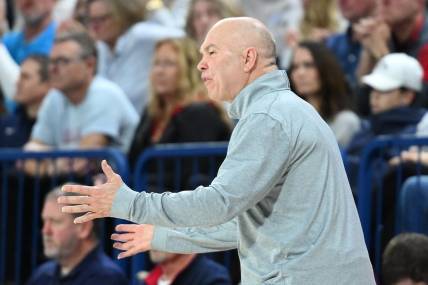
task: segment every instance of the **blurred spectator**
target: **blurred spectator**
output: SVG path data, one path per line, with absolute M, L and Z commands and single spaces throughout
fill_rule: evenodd
M 42 211 L 43 229 L 42 227 L 43 247 L 45 256 L 51 260 L 39 266 L 33 273 L 27 284 L 28 285 L 63 284 L 74 285 L 91 285 L 96 284 L 127 285 L 128 283 L 124 274 L 118 266 L 104 253 L 99 245 L 99 241 L 101 232 L 101 221 L 93 221 L 79 225 L 73 223 L 74 215 L 63 213 L 57 202 L 57 198 L 64 195 L 71 195 L 63 193 L 60 188 L 56 188 L 47 194 Z
M 152 250 L 149 252 L 151 261 L 157 265 L 152 269 L 144 280 L 142 284 L 147 285 L 169 284 L 170 285 L 227 285 L 232 284 L 226 268 L 219 264 L 202 255 L 192 254 L 183 254 L 169 253 Z
M 355 30 L 361 40 L 363 47 L 363 51 L 358 69 L 358 73 L 360 77 L 370 72 L 375 64 L 385 55 L 393 52 L 397 53 L 400 52 L 405 53 L 417 59 L 421 64 L 425 72 L 424 80 L 427 81 L 428 77 L 428 18 L 426 17 L 425 0 L 415 0 L 411 1 L 401 0 L 382 0 L 381 11 L 380 16 L 362 20 L 355 28 Z
M 148 0 L 146 6 L 146 10 L 148 13 L 147 18 L 155 21 L 163 25 L 168 27 L 184 29 L 185 23 L 189 8 L 190 0 Z
M 293 47 L 297 46 L 298 42 L 307 40 L 312 41 L 318 41 L 320 42 L 324 40 L 333 33 L 338 32 L 339 28 L 338 8 L 336 0 L 303 0 L 303 17 L 300 22 L 298 30 L 292 29 L 288 30 L 286 34 L 286 39 L 288 47 Z
M 54 0 L 17 0 L 16 3 L 18 9 L 23 16 L 24 24 L 23 30 L 16 32 L 9 32 L 4 35 L 2 41 L 14 60 L 19 64 L 30 54 L 44 54 L 48 55 L 52 47 L 55 35 L 56 24 L 52 19 L 51 13 L 55 2 Z
M 21 71 L 17 86 L 17 93 L 14 98 L 19 105 L 15 112 L 0 118 L 0 147 L 21 147 L 29 140 L 32 128 L 35 122 L 39 108 L 45 96 L 48 92 L 50 87 L 49 80 L 49 73 L 48 68 L 49 58 L 44 55 L 30 55 L 21 65 Z
M 154 47 L 157 41 L 164 38 L 183 36 L 183 31 L 160 25 L 154 22 L 144 21 L 145 8 L 141 0 L 89 0 L 89 25 L 91 32 L 98 41 L 98 50 L 99 54 L 98 69 L 99 74 L 119 85 L 128 97 L 137 112 L 141 113 L 147 104 L 148 92 L 149 73 Z
M 16 92 L 15 88 L 19 75 L 19 66 L 30 54 L 40 54 L 49 55 L 54 40 L 56 28 L 56 24 L 52 19 L 51 15 L 55 0 L 16 0 L 16 6 L 23 18 L 24 24 L 23 29 L 15 32 L 9 32 L 3 35 L 0 45 L 0 60 L 3 64 L 0 64 L 0 84 L 3 92 L 7 100 L 6 105 L 9 111 L 13 111 L 15 106 L 11 100 Z
M 357 115 L 351 111 L 349 107 L 352 97 L 342 70 L 339 65 L 334 56 L 323 44 L 314 42 L 302 42 L 295 50 L 291 63 L 289 72 L 291 85 L 293 90 L 312 105 L 329 125 L 333 131 L 339 144 L 343 148 L 347 146 L 353 136 L 360 128 L 360 121 Z
M 370 97 L 370 105 L 372 114 L 367 121 L 363 124 L 363 128 L 354 138 L 348 150 L 351 153 L 358 153 L 371 141 L 377 136 L 381 135 L 415 134 L 418 125 L 426 113 L 424 109 L 419 108 L 412 105 L 422 88 L 423 69 L 416 59 L 402 53 L 393 53 L 383 57 L 376 66 L 371 74 L 364 76 L 361 80 L 371 88 Z
M 25 146 L 25 150 L 44 150 L 53 148 L 66 149 L 89 149 L 105 147 L 109 145 L 119 147 L 125 152 L 127 151 L 138 120 L 138 115 L 120 88 L 115 84 L 105 79 L 94 76 L 97 62 L 95 42 L 85 32 L 75 34 L 67 34 L 57 38 L 50 59 L 50 66 L 51 86 L 57 90 L 51 90 L 44 100 L 38 115 L 37 120 L 32 132 L 30 141 Z M 75 171 L 82 170 L 83 164 L 77 163 L 73 165 Z M 62 166 L 67 169 L 68 163 Z
M 230 133 L 230 127 L 223 114 L 223 109 L 207 100 L 201 100 L 202 85 L 199 73 L 196 68 L 199 58 L 199 54 L 192 40 L 186 38 L 182 39 L 167 39 L 159 42 L 156 47 L 150 79 L 152 87 L 150 101 L 135 133 L 129 157 L 132 162 L 145 148 L 156 143 L 172 143 L 206 141 L 221 141 L 228 140 Z
M 386 248 L 383 254 L 382 270 L 383 284 L 388 285 L 428 285 L 428 237 L 424 235 L 415 233 L 405 233 L 397 236 L 392 239 Z
M 231 3 L 224 0 L 192 0 L 189 6 L 189 11 L 187 17 L 185 29 L 188 36 L 192 38 L 200 45 L 204 39 L 208 31 L 215 23 L 224 18 L 238 16 L 242 14 L 242 12 L 231 4 Z
M 291 58 L 292 48 L 286 45 L 284 38 L 288 30 L 297 30 L 303 14 L 303 0 L 271 0 L 267 1 L 253 0 L 238 0 L 238 2 L 241 6 L 246 16 L 247 15 L 256 18 L 262 21 L 272 33 L 275 39 L 277 48 L 277 54 L 279 59 L 279 63 L 282 68 L 288 68 Z
M 362 48 L 358 35 L 355 34 L 354 29 L 355 25 L 362 19 L 372 16 L 376 11 L 376 2 L 379 0 L 338 0 L 340 10 L 344 18 L 349 21 L 349 25 L 345 32 L 336 34 L 326 39 L 326 46 L 335 54 L 341 65 L 341 66 L 345 73 L 348 81 L 353 90 L 357 85 L 356 71 Z

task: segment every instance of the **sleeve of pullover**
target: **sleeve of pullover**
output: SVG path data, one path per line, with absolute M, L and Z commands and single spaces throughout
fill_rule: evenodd
M 177 228 L 173 229 L 156 226 L 152 243 L 152 248 L 163 251 L 181 253 L 185 254 L 192 253 L 201 253 L 217 251 L 222 251 L 237 248 L 237 227 L 236 220 L 234 219 L 222 225 L 205 228 Z
M 209 227 L 224 224 L 240 214 L 254 206 L 267 195 L 281 176 L 285 174 L 289 153 L 289 140 L 280 123 L 268 115 L 264 114 L 253 114 L 240 121 L 233 132 L 226 158 L 220 168 L 217 176 L 209 187 L 199 187 L 192 191 L 183 191 L 176 193 L 158 193 L 134 192 L 124 185 L 119 189 L 114 200 L 110 216 L 129 220 L 136 223 L 153 224 L 159 226 L 174 228 L 179 227 Z

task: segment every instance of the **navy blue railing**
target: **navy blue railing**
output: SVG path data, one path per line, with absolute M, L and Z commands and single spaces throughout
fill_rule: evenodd
M 216 176 L 219 164 L 225 157 L 227 150 L 227 143 L 187 143 L 185 144 L 168 144 L 160 145 L 147 149 L 144 153 L 140 155 L 137 161 L 133 172 L 134 184 L 134 190 L 139 191 L 151 191 L 150 189 L 160 192 L 167 190 L 176 192 L 182 190 L 182 187 L 194 187 L 202 180 L 196 179 L 202 175 L 208 179 L 203 180 L 208 183 Z M 150 265 L 149 259 L 147 254 L 140 254 L 133 257 L 131 263 L 131 274 L 134 280 L 133 284 L 137 284 L 136 275 L 139 271 L 148 270 Z M 224 262 L 228 262 L 226 253 Z
M 6 283 L 6 277 L 14 284 L 18 285 L 25 281 L 22 279 L 27 277 L 23 271 L 22 264 L 29 260 L 31 271 L 35 268 L 37 264 L 39 253 L 38 251 L 40 242 L 40 208 L 42 196 L 42 192 L 49 190 L 58 184 L 58 176 L 54 173 L 48 178 L 37 175 L 40 169 L 36 168 L 36 175 L 30 177 L 30 183 L 28 183 L 29 175 L 25 174 L 17 165 L 18 161 L 25 162 L 23 161 L 34 160 L 39 163 L 45 160 L 54 161 L 60 158 L 67 158 L 72 159 L 81 158 L 89 160 L 97 160 L 106 159 L 112 166 L 122 177 L 124 181 L 128 181 L 129 177 L 129 169 L 127 161 L 125 157 L 120 151 L 113 149 L 107 149 L 80 151 L 25 152 L 18 149 L 0 149 L 1 192 L 0 195 L 1 201 L 0 205 L 1 209 L 0 225 L 0 284 Z M 24 255 L 23 248 L 24 238 L 31 243 L 31 251 L 30 256 Z M 31 207 L 31 217 L 28 218 L 24 216 L 26 205 Z M 51 182 L 44 186 L 50 189 L 41 189 L 41 179 L 47 179 Z M 89 174 L 85 176 L 85 183 L 90 184 L 92 178 Z M 29 236 L 23 236 L 24 230 L 31 228 Z M 75 175 L 68 173 L 66 178 L 72 181 Z M 28 204 L 28 196 L 33 200 Z M 7 256 L 8 252 L 13 254 L 13 256 Z M 23 224 L 30 221 L 31 225 Z M 16 197 L 15 203 L 13 201 L 12 197 Z M 14 235 L 13 241 L 9 236 Z M 13 251 L 9 248 L 13 246 Z
M 392 157 L 413 146 L 428 146 L 428 138 L 416 137 L 384 137 L 375 140 L 365 147 L 360 161 L 358 177 L 357 205 L 367 247 L 371 252 L 373 257 L 375 273 L 379 276 L 381 265 L 382 248 L 384 247 L 382 237 L 384 230 L 383 211 L 385 210 L 384 205 L 384 197 L 385 191 L 395 191 L 395 196 L 396 204 L 394 213 L 397 215 L 398 195 L 403 181 L 402 164 L 402 160 L 395 168 L 395 189 L 384 189 L 384 170 L 389 169 L 388 161 Z M 395 233 L 398 233 L 397 222 L 395 222 Z M 419 163 L 417 163 L 415 174 L 418 175 L 418 167 Z

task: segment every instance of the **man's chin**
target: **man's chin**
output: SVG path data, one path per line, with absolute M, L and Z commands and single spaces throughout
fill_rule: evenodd
M 46 249 L 45 247 L 44 252 L 45 257 L 49 258 L 50 259 L 56 259 L 58 256 L 59 255 L 58 250 L 54 249 L 48 249 L 50 248 Z

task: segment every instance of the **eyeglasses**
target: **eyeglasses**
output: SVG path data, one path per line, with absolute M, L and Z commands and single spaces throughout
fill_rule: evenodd
M 51 58 L 49 61 L 49 63 L 51 67 L 56 66 L 66 66 L 74 62 L 82 61 L 81 60 L 85 57 L 80 56 L 78 57 L 73 58 L 61 57 Z
M 111 18 L 112 14 L 110 13 L 108 13 L 103 15 L 97 16 L 90 16 L 87 18 L 87 22 L 92 25 L 101 24 L 105 22 L 106 21 Z

